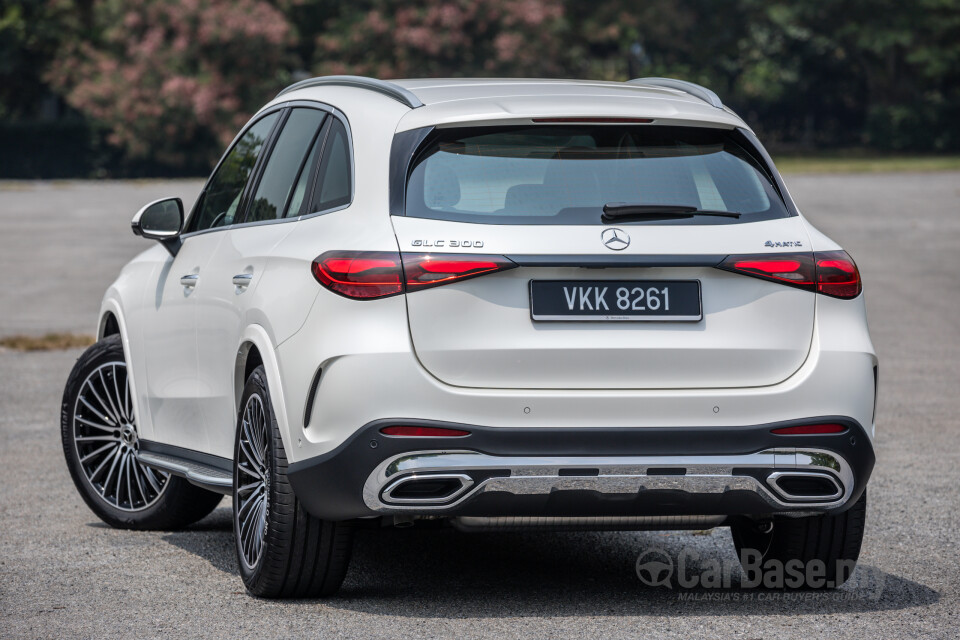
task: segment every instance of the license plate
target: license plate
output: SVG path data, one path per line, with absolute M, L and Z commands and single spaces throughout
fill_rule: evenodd
M 696 280 L 647 280 L 627 281 L 621 280 L 585 281 L 534 280 L 530 282 L 531 318 L 537 321 L 698 321 L 702 318 L 700 282 Z

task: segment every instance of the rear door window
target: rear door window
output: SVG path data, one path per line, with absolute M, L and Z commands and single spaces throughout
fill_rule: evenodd
M 606 202 L 648 205 L 681 205 L 705 210 L 741 213 L 741 218 L 693 218 L 658 220 L 654 224 L 703 224 L 740 222 L 789 216 L 780 195 L 763 167 L 726 130 L 688 127 L 598 125 L 553 126 L 439 129 L 422 150 L 408 180 L 405 214 L 415 217 L 493 224 L 598 224 Z
M 284 125 L 271 152 L 251 202 L 249 211 L 244 222 L 253 222 L 277 219 L 283 217 L 295 194 L 295 186 L 302 174 L 306 174 L 305 167 L 310 164 L 308 152 L 315 144 L 326 114 L 320 110 L 305 108 L 295 108 L 291 112 Z M 297 212 L 301 204 L 295 201 Z

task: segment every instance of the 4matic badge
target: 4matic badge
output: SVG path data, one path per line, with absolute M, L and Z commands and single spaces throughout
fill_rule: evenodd
M 764 243 L 764 246 L 769 248 L 792 247 L 802 247 L 803 243 L 800 241 L 771 241 L 769 240 Z

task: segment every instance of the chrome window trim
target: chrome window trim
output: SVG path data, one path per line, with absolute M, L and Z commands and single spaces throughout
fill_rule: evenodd
M 350 200 L 347 204 L 298 216 L 259 221 L 243 222 L 180 234 L 183 242 L 190 238 L 210 233 L 269 224 L 290 223 L 340 211 L 352 207 L 356 192 L 356 175 L 353 137 L 351 124 L 345 113 L 333 106 L 318 101 L 306 100 L 295 100 L 276 104 L 256 114 L 236 135 L 208 177 L 183 225 L 186 229 L 196 213 L 197 205 L 209 186 L 210 181 L 239 140 L 251 126 L 269 114 L 289 108 L 313 108 L 323 111 L 342 122 L 347 134 L 351 181 Z M 259 173 L 263 172 L 260 166 L 256 178 L 259 182 Z M 243 210 L 244 218 L 247 210 Z

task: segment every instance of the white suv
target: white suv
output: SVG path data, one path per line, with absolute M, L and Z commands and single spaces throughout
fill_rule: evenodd
M 747 125 L 706 88 L 676 80 L 649 77 L 624 83 L 556 80 L 412 80 L 391 82 L 345 76 L 305 80 L 284 90 L 241 130 L 187 216 L 177 198 L 150 203 L 133 218 L 133 232 L 160 241 L 130 262 L 104 296 L 97 343 L 81 356 L 65 388 L 61 432 L 67 461 L 80 495 L 100 518 L 118 528 L 173 528 L 195 522 L 231 494 L 240 573 L 251 594 L 275 597 L 315 596 L 335 592 L 345 575 L 355 527 L 440 520 L 466 532 L 521 528 L 623 530 L 731 527 L 738 551 L 753 550 L 765 560 L 826 563 L 827 587 L 847 579 L 860 550 L 872 453 L 878 362 L 867 328 L 859 272 L 850 256 L 801 217 L 772 161 Z

